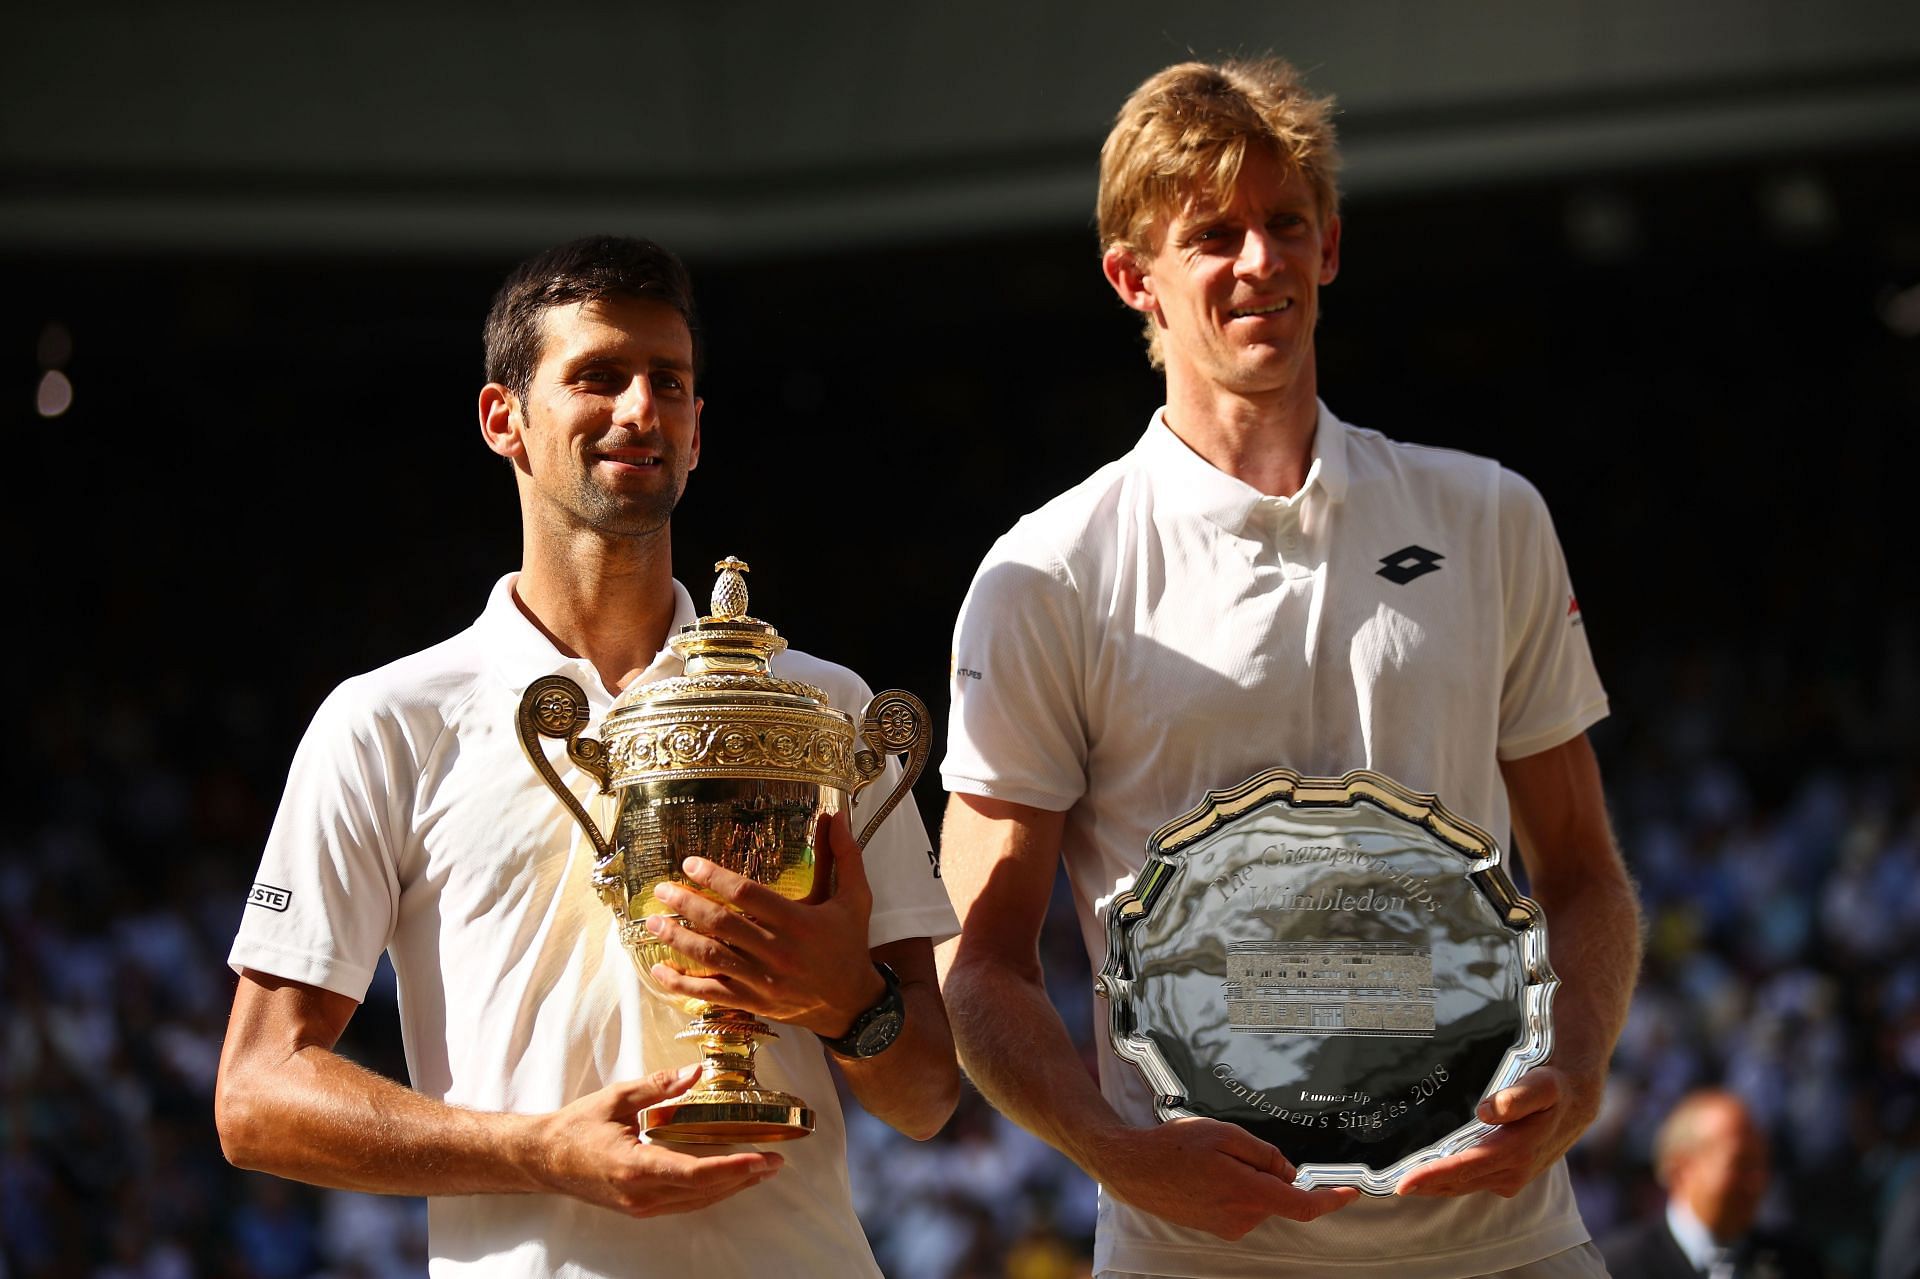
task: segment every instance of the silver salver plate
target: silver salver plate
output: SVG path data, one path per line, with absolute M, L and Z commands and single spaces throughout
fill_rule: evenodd
M 1478 1102 L 1548 1058 L 1552 1045 L 1550 1010 L 1555 988 L 1541 907 L 1517 891 L 1489 834 L 1451 814 L 1439 800 L 1366 770 L 1323 779 L 1275 768 L 1218 792 L 1153 835 L 1143 871 L 1108 906 L 1109 954 L 1096 986 L 1109 1003 L 1111 1044 L 1147 1080 L 1161 1120 L 1198 1115 L 1233 1122 L 1275 1145 L 1297 1166 L 1299 1187 L 1353 1186 L 1369 1194 L 1388 1195 L 1415 1169 L 1466 1148 L 1492 1128 L 1474 1117 Z

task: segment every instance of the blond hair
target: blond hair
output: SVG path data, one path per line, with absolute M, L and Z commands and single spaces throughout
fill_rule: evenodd
M 1219 63 L 1189 62 L 1165 68 L 1141 84 L 1124 103 L 1101 150 L 1097 213 L 1101 252 L 1117 246 L 1143 260 L 1155 254 L 1164 224 L 1198 198 L 1223 206 L 1230 202 L 1251 142 L 1269 147 L 1282 164 L 1300 173 L 1311 187 L 1322 226 L 1337 215 L 1339 157 L 1333 122 L 1334 99 L 1311 94 L 1291 64 L 1272 57 Z M 1162 366 L 1157 332 L 1149 316 L 1146 327 L 1151 362 Z

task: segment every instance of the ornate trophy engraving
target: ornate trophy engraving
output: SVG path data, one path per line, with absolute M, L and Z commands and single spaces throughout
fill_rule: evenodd
M 1452 815 L 1434 796 L 1415 793 L 1370 770 L 1317 779 L 1276 768 L 1218 792 L 1152 836 L 1144 869 L 1108 906 L 1109 954 L 1096 986 L 1109 1001 L 1110 1039 L 1117 1054 L 1137 1067 L 1154 1092 L 1161 1119 L 1197 1114 L 1236 1123 L 1280 1148 L 1297 1167 L 1299 1187 L 1353 1186 L 1373 1195 L 1389 1195 L 1412 1170 L 1461 1150 L 1492 1129 L 1474 1116 L 1478 1101 L 1547 1059 L 1552 1045 L 1550 1006 L 1558 982 L 1548 963 L 1545 921 L 1538 905 L 1517 892 L 1488 833 Z
M 694 974 L 708 971 L 653 938 L 643 927 L 647 915 L 673 915 L 654 895 L 662 882 L 683 883 L 680 866 L 696 854 L 798 901 L 827 888 L 816 880 L 816 841 L 822 818 L 838 812 L 882 774 L 887 754 L 906 755 L 902 780 L 857 834 L 861 845 L 905 796 L 926 762 L 931 721 L 923 703 L 911 693 L 890 689 L 871 698 L 858 726 L 817 687 L 773 676 L 768 660 L 788 645 L 773 627 L 746 614 L 745 563 L 731 557 L 718 563 L 710 615 L 683 628 L 670 644 L 685 661 L 684 675 L 627 689 L 604 718 L 601 741 L 581 736 L 590 714 L 580 686 L 561 675 L 529 685 L 518 710 L 517 729 L 529 761 L 593 843 L 597 855 L 592 884 L 618 919 L 619 934 L 644 979 L 660 961 Z M 814 1126 L 813 1112 L 797 1096 L 761 1087 L 754 1074 L 755 1040 L 775 1034 L 764 1022 L 741 1010 L 689 1000 L 695 1019 L 678 1037 L 699 1040 L 703 1073 L 688 1094 L 646 1111 L 645 1130 L 652 1138 L 702 1144 L 763 1142 L 806 1136 Z M 606 836 L 549 763 L 540 737 L 564 740 L 567 756 L 614 798 L 613 831 Z

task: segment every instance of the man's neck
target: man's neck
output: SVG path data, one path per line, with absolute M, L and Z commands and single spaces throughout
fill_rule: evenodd
M 1165 421 L 1177 436 L 1208 463 L 1265 494 L 1290 498 L 1304 486 L 1312 462 L 1319 405 L 1311 366 L 1282 389 L 1244 396 L 1201 378 L 1182 377 L 1174 370 L 1168 369 Z
M 582 534 L 567 539 L 564 547 L 530 535 L 523 540 L 523 564 L 514 586 L 515 600 L 532 622 L 565 653 L 590 662 L 609 691 L 617 693 L 638 672 L 651 663 L 665 645 L 675 610 L 669 532 L 664 528 L 650 539 L 616 540 Z

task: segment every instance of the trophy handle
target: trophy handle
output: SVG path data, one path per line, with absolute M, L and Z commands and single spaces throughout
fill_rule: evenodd
M 884 769 L 885 755 L 906 754 L 901 780 L 877 811 L 868 819 L 856 838 L 864 849 L 870 835 L 906 795 L 922 771 L 931 748 L 931 718 L 925 705 L 916 695 L 896 688 L 876 694 L 863 710 L 858 736 L 875 749 L 858 749 L 854 759 L 856 778 L 850 798 L 872 783 Z
M 597 855 L 594 882 L 604 897 L 609 886 L 605 881 L 618 850 L 601 832 L 581 802 L 564 783 L 547 758 L 539 737 L 564 739 L 569 760 L 595 778 L 602 794 L 610 793 L 609 770 L 603 742 L 579 736 L 589 721 L 588 701 L 579 685 L 567 677 L 555 675 L 535 680 L 523 694 L 516 716 L 517 735 L 530 763 L 592 842 Z

